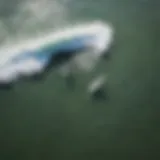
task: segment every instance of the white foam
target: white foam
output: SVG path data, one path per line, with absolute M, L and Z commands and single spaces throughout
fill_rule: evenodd
M 5 82 L 10 82 L 16 80 L 21 76 L 23 75 L 26 76 L 31 76 L 32 74 L 39 73 L 43 70 L 44 67 L 42 63 L 39 62 L 32 58 L 31 58 L 19 63 L 16 63 L 7 65 L 0 69 L 0 83 Z
M 77 58 L 77 66 L 82 66 L 79 68 L 82 68 L 86 70 L 91 70 L 96 63 L 97 59 L 97 55 L 99 56 L 104 49 L 107 49 L 112 41 L 113 34 L 113 30 L 110 25 L 108 25 L 100 21 L 96 21 L 91 23 L 81 24 L 74 26 L 67 27 L 66 29 L 61 29 L 56 32 L 52 33 L 45 34 L 45 35 L 35 39 L 25 41 L 16 45 L 9 46 L 5 46 L 1 48 L 0 53 L 2 57 L 0 59 L 0 82 L 9 81 L 13 81 L 17 79 L 21 74 L 26 75 L 32 75 L 32 74 L 37 72 L 41 72 L 43 68 L 43 64 L 31 58 L 26 61 L 21 62 L 16 64 L 12 64 L 8 63 L 10 65 L 6 65 L 6 62 L 13 57 L 19 54 L 23 53 L 23 51 L 37 49 L 48 43 L 57 43 L 57 42 L 65 39 L 69 39 L 75 36 L 88 35 L 93 35 L 96 37 L 94 41 L 88 42 L 91 43 L 93 47 L 94 45 L 92 52 L 93 50 L 96 56 L 91 56 L 87 53 L 81 54 L 81 58 Z M 87 54 L 88 58 L 85 58 Z M 4 68 L 1 67 L 3 66 Z
M 62 29 L 53 33 L 49 33 L 45 35 L 41 35 L 41 37 L 35 39 L 29 40 L 25 40 L 25 41 L 15 45 L 9 46 L 4 46 L 4 47 L 0 49 L 0 53 L 2 57 L 0 59 L 0 65 L 4 63 L 10 58 L 16 55 L 21 54 L 22 51 L 23 53 L 23 50 L 33 50 L 40 47 L 45 44 L 48 43 L 55 43 L 63 39 L 70 38 L 75 36 L 89 34 L 93 34 L 102 35 L 101 37 L 100 35 L 101 41 L 99 44 L 101 45 L 103 44 L 103 48 L 104 48 L 106 42 L 104 40 L 110 39 L 112 32 L 112 28 L 108 25 L 104 23 L 99 21 L 95 21 L 95 22 L 87 24 L 82 24 L 74 26 L 68 27 L 66 29 Z M 103 43 L 102 44 L 102 39 L 103 41 Z M 99 47 L 102 48 L 102 46 Z M 99 42 L 95 42 L 97 43 Z M 108 35 L 108 38 L 107 37 Z
M 96 77 L 88 86 L 88 91 L 89 93 L 93 93 L 97 91 L 98 89 L 103 88 L 104 85 L 106 81 L 106 77 L 103 75 Z

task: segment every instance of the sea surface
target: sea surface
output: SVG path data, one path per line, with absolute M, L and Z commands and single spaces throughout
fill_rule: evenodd
M 76 75 L 76 87 L 72 90 L 67 87 L 64 79 L 57 73 L 50 74 L 46 80 L 40 83 L 22 84 L 18 85 L 14 90 L 8 91 L 0 91 L 0 160 L 87 160 L 136 160 L 156 160 L 160 159 L 160 55 L 160 0 L 0 0 L 0 40 L 1 46 L 18 42 L 38 35 L 45 32 L 72 24 L 88 22 L 95 20 L 99 20 L 111 23 L 115 30 L 115 42 L 112 55 L 108 61 L 105 60 L 97 66 L 96 70 L 92 73 Z M 87 88 L 88 84 L 93 77 L 104 72 L 108 77 L 106 86 L 107 96 L 106 101 L 100 101 L 92 100 L 87 92 Z

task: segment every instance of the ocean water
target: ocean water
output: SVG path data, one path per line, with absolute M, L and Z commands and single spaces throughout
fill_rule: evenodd
M 76 77 L 76 86 L 74 90 L 69 90 L 66 85 L 65 81 L 56 73 L 49 75 L 47 79 L 41 83 L 21 84 L 13 90 L 8 92 L 0 91 L 0 159 L 5 160 L 11 159 L 14 160 L 48 160 L 53 159 L 57 160 L 68 159 L 100 160 L 107 159 L 113 160 L 120 159 L 159 159 L 160 138 L 159 115 L 160 99 L 159 101 L 160 91 L 160 67 L 159 63 L 160 55 L 160 0 L 80 0 L 20 0 L 0 0 L 0 38 L 1 46 L 21 41 L 38 35 L 45 32 L 72 24 L 87 22 L 94 20 L 100 20 L 112 23 L 116 32 L 114 49 L 109 61 L 103 60 L 92 74 L 78 74 Z M 105 87 L 108 95 L 106 101 L 95 101 L 91 100 L 86 90 L 91 78 L 102 73 L 108 74 L 108 82 Z

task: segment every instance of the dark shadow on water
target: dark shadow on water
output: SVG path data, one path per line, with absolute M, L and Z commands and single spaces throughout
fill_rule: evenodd
M 93 102 L 98 101 L 96 102 L 102 101 L 100 102 L 105 102 L 109 101 L 109 96 L 107 92 L 105 91 L 107 90 L 100 90 L 96 91 L 93 95 L 92 93 L 91 98 Z
M 0 90 L 3 91 L 8 91 L 13 89 L 14 87 L 14 85 L 12 84 L 0 84 Z

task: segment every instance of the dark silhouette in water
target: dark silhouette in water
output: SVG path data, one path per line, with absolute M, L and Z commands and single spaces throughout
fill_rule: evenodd
M 53 69 L 55 69 L 68 62 L 71 58 L 77 54 L 77 53 L 82 52 L 86 50 L 85 48 L 80 48 L 82 49 L 72 50 L 64 50 L 57 52 L 56 56 L 55 54 L 50 54 L 52 55 L 48 63 L 45 67 L 44 71 L 42 73 L 38 74 L 36 74 L 33 76 L 31 77 L 35 80 L 40 80 L 45 78 L 52 70 Z
M 4 90 L 8 90 L 12 89 L 14 85 L 11 83 L 4 83 L 6 84 L 2 83 L 4 84 L 0 84 L 0 89 Z
M 100 101 L 104 101 L 108 100 L 108 95 L 105 89 L 100 89 L 96 91 L 91 95 L 92 100 Z

